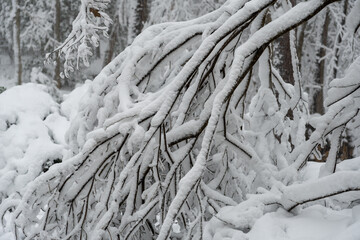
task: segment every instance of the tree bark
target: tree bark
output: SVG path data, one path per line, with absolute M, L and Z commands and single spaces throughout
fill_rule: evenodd
M 117 31 L 119 22 L 118 17 L 118 15 L 116 15 L 112 29 L 111 33 L 110 34 L 108 47 L 105 53 L 103 65 L 103 67 L 110 63 L 113 57 L 116 44 L 117 40 Z
M 294 85 L 293 69 L 292 64 L 292 60 L 290 48 L 290 38 L 289 33 L 286 33 L 281 36 L 276 40 L 279 59 L 279 62 L 276 63 L 275 66 L 279 71 L 284 81 L 293 85 Z
M 275 42 L 276 46 L 277 44 L 278 55 L 280 59 L 278 60 L 280 61 L 275 64 L 275 67 L 279 70 L 280 74 L 284 80 L 284 81 L 293 85 L 295 84 L 292 60 L 290 45 L 290 33 L 288 32 L 279 37 Z M 295 4 L 295 0 L 291 0 L 291 5 L 294 6 Z
M 297 51 L 299 63 L 299 68 L 301 73 L 301 62 L 303 54 L 303 48 L 305 37 L 305 33 L 307 25 L 307 22 L 303 23 L 301 29 L 297 43 Z
M 54 34 L 55 39 L 57 42 L 61 42 L 61 33 L 60 29 L 61 15 L 61 7 L 60 0 L 56 0 L 55 5 L 55 15 Z M 61 65 L 60 58 L 57 54 L 55 63 L 54 80 L 56 81 L 58 89 L 59 87 L 59 90 L 62 86 L 60 74 L 61 70 Z
M 128 32 L 128 44 L 131 44 L 135 37 L 142 31 L 144 24 L 148 18 L 148 4 L 147 0 L 136 0 L 133 4 L 132 8 L 132 12 L 130 17 L 131 19 L 130 20 Z
M 18 85 L 22 85 L 22 66 L 21 53 L 20 32 L 20 11 L 19 4 L 20 0 L 12 0 L 12 6 L 14 14 L 13 17 L 13 49 L 14 55 L 15 75 L 15 81 L 16 79 Z
M 326 54 L 326 50 L 325 48 L 327 45 L 328 33 L 328 29 L 330 21 L 329 11 L 327 9 L 325 17 L 323 30 L 321 36 L 321 45 L 318 56 L 320 61 L 319 62 L 319 72 L 318 76 L 320 76 L 316 79 L 316 83 L 320 88 L 314 95 L 314 100 L 313 104 L 314 110 L 315 113 L 324 114 L 325 111 L 323 103 L 324 101 L 324 89 L 326 81 L 325 79 L 326 77 L 326 69 L 325 65 L 326 61 L 324 58 Z
M 336 40 L 335 51 L 335 67 L 333 68 L 333 72 L 332 77 L 335 79 L 337 76 L 337 68 L 339 64 L 340 56 L 339 51 L 339 47 L 342 41 L 342 35 L 343 34 L 339 33 Z M 344 1 L 343 10 L 343 14 L 344 14 L 341 22 L 341 26 L 339 27 L 343 28 L 344 24 L 345 25 L 347 13 L 348 4 L 348 0 L 346 0 Z M 341 31 L 342 29 L 338 30 Z

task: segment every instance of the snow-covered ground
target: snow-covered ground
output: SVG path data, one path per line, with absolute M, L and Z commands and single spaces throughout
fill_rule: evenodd
M 245 235 L 249 238 L 247 240 L 329 240 L 360 240 L 360 206 L 357 206 L 352 209 L 342 210 L 338 211 L 329 209 L 319 205 L 316 205 L 305 209 L 296 215 L 290 213 L 280 209 L 275 212 L 266 214 L 256 221 L 251 231 Z M 11 233 L 7 232 L 0 226 L 0 240 L 13 240 L 14 238 Z M 244 238 L 238 238 L 244 240 Z
M 294 215 L 284 210 L 280 209 L 275 212 L 266 214 L 258 220 L 248 234 L 249 240 L 332 240 L 356 240 L 360 239 L 360 206 L 356 206 L 351 210 L 348 209 L 339 211 L 334 210 L 318 205 L 306 208 L 298 214 Z
M 341 210 L 334 207 L 335 209 L 330 208 L 319 205 L 314 205 L 301 210 L 297 214 L 290 213 L 280 208 L 275 212 L 265 214 L 264 216 L 257 220 L 250 232 L 247 235 L 250 240 L 310 240 L 360 240 L 360 206 L 358 205 L 350 209 L 345 209 Z M 320 169 L 324 164 L 316 162 L 309 162 L 306 167 L 302 177 L 306 181 L 311 181 L 317 179 L 319 175 Z M 338 164 L 337 171 L 355 171 L 360 169 L 360 157 L 344 161 Z M 327 204 L 331 204 L 330 200 Z

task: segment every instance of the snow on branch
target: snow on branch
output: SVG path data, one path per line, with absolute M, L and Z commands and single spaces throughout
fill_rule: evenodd
M 283 194 L 281 203 L 284 208 L 290 211 L 299 205 L 337 195 L 342 194 L 348 192 L 356 191 L 360 191 L 360 186 L 359 181 L 360 176 L 359 171 L 341 171 L 325 177 L 313 181 L 300 184 L 295 184 L 286 188 Z
M 107 32 L 112 21 L 108 15 L 104 12 L 111 0 L 102 0 L 98 1 L 92 0 L 82 0 L 81 3 L 78 15 L 72 25 L 72 31 L 63 43 L 50 53 L 46 55 L 47 61 L 54 55 L 63 55 L 65 60 L 64 67 L 64 72 L 62 73 L 62 77 L 68 77 L 70 73 L 79 68 L 81 61 L 85 66 L 89 66 L 89 57 L 92 56 L 92 47 L 98 47 L 100 39 L 99 32 L 102 32 L 103 35 L 107 37 Z
M 346 24 L 349 31 L 350 32 L 354 34 L 357 32 L 360 26 L 360 19 L 359 15 L 360 9 L 360 1 L 358 0 L 354 3 L 354 5 L 351 11 L 348 15 L 346 19 Z

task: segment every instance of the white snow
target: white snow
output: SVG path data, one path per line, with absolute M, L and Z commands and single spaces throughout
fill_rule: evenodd
M 360 216 L 359 209 L 350 201 L 360 199 L 356 193 L 341 199 L 318 199 L 350 191 L 359 193 L 360 172 L 358 160 L 350 160 L 339 164 L 335 173 L 331 172 L 337 161 L 334 144 L 326 172 L 319 180 L 319 172 L 323 164 L 306 164 L 307 157 L 322 139 L 354 117 L 354 108 L 344 108 L 359 101 L 345 96 L 359 89 L 357 80 L 359 60 L 354 65 L 347 78 L 333 81 L 329 109 L 326 114 L 314 120 L 315 131 L 307 141 L 304 136 L 306 120 L 294 96 L 301 97 L 296 87 L 286 85 L 267 60 L 271 53 L 267 52 L 260 59 L 258 79 L 261 87 L 248 99 L 241 118 L 233 105 L 233 92 L 246 94 L 248 90 L 245 74 L 254 54 L 282 31 L 296 25 L 320 8 L 324 1 L 316 0 L 301 3 L 258 30 L 260 17 L 252 27 L 254 31 L 245 43 L 227 47 L 235 49 L 234 56 L 225 55 L 229 49 L 224 49 L 219 62 L 226 65 L 226 74 L 220 74 L 219 64 L 214 66 L 214 83 L 209 84 L 209 89 L 202 91 L 200 85 L 209 81 L 201 78 L 229 34 L 250 21 L 260 11 L 267 9 L 275 0 L 235 1 L 215 13 L 191 22 L 175 24 L 164 24 L 148 29 L 98 75 L 93 82 L 89 81 L 65 97 L 65 101 L 60 105 L 53 100 L 47 88 L 32 84 L 12 88 L 0 95 L 0 204 L 0 212 L 10 203 L 15 205 L 26 189 L 26 193 L 15 212 L 19 226 L 30 236 L 43 224 L 48 224 L 42 236 L 52 238 L 51 234 L 68 235 L 86 232 L 92 239 L 101 239 L 108 230 L 109 237 L 116 236 L 115 231 L 127 234 L 125 230 L 145 221 L 147 214 L 155 216 L 158 202 L 166 205 L 161 214 L 158 239 L 167 239 L 172 233 L 180 233 L 188 227 L 178 220 L 180 210 L 195 204 L 194 216 L 185 219 L 206 225 L 204 239 L 285 239 L 340 239 L 342 232 L 347 239 L 356 239 Z M 88 30 L 93 43 L 98 42 L 84 21 L 86 4 L 94 1 L 82 0 L 82 8 L 74 29 L 84 35 Z M 52 168 L 43 175 L 44 167 L 67 155 L 66 141 L 75 156 Z M 79 43 L 78 58 L 86 62 L 90 53 L 86 42 Z M 71 217 L 55 219 L 54 214 L 62 213 L 65 209 L 72 211 L 74 225 L 67 229 Z M 49 210 L 50 218 L 40 218 L 37 207 Z M 138 191 L 138 182 L 143 180 L 145 189 L 140 202 Z M 278 79 L 274 86 L 269 82 L 273 75 Z M 235 151 L 223 144 L 224 140 L 230 142 Z M 190 200 L 199 196 L 199 207 Z M 321 202 L 331 203 L 325 207 L 315 206 Z M 65 137 L 69 119 L 71 123 L 69 134 Z M 201 134 L 195 139 L 185 139 L 193 134 Z M 58 224 L 56 230 L 50 230 L 51 224 Z M 205 201 L 215 201 L 215 207 L 211 206 Z M 228 100 L 230 109 L 223 109 Z M 334 205 L 335 200 L 345 204 Z M 341 205 L 350 208 L 340 210 Z M 278 90 L 280 97 L 274 95 Z
M 61 115 L 60 107 L 47 92 L 47 86 L 31 83 L 19 86 L 13 87 L 0 94 L 0 204 L 5 201 L 14 201 L 22 195 L 27 184 L 53 164 L 56 161 L 63 158 L 66 151 L 65 146 L 64 134 L 70 124 L 65 117 Z M 0 240 L 11 239 L 10 235 L 0 226 Z
M 61 104 L 61 110 L 62 112 L 70 121 L 74 119 L 80 108 L 80 104 L 81 100 L 86 93 L 89 89 L 90 81 L 86 81 L 83 85 L 78 86 L 68 94 L 64 94 L 64 100 Z
M 297 216 L 280 209 L 275 212 L 266 214 L 258 220 L 248 234 L 249 240 L 305 240 L 338 240 L 342 239 L 353 240 L 358 240 L 360 237 L 360 228 L 354 228 L 359 227 L 360 221 L 353 223 L 353 213 L 358 217 L 358 213 L 354 213 L 355 207 L 353 211 L 348 209 L 339 211 L 337 211 L 318 205 L 304 209 Z

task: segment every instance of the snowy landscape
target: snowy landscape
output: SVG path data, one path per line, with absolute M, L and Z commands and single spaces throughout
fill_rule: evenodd
M 0 240 L 88 239 L 92 240 L 134 239 L 274 240 L 360 240 L 360 0 L 211 0 L 207 1 L 193 0 L 53 0 L 3 0 L 0 4 Z

